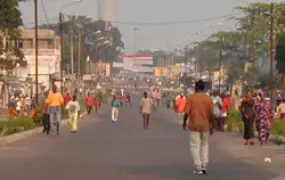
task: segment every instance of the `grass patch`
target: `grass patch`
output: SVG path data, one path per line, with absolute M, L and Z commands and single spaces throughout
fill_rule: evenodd
M 37 126 L 34 122 L 32 118 L 26 116 L 22 116 L 17 119 L 13 120 L 5 121 L 0 122 L 0 136 L 7 136 L 18 132 L 25 131 L 36 128 Z
M 285 120 L 279 119 L 275 119 L 277 120 L 274 120 L 271 126 L 271 134 L 277 136 L 285 136 Z

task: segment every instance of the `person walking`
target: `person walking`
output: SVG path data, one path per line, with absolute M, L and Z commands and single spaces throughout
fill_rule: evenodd
M 89 91 L 85 100 L 85 103 L 87 110 L 88 115 L 91 113 L 93 105 L 94 105 L 94 98 L 92 97 L 90 92 Z
M 126 106 L 127 108 L 129 105 L 130 109 L 132 106 L 131 101 L 131 97 L 129 93 L 128 93 L 125 100 L 126 104 L 125 102 Z
M 185 107 L 185 112 L 187 112 L 190 118 L 188 124 L 188 128 L 190 131 L 190 149 L 194 163 L 195 168 L 194 169 L 194 175 L 200 175 L 207 174 L 207 167 L 209 160 L 209 135 L 213 134 L 215 130 L 214 112 L 213 113 L 214 107 L 213 102 L 210 96 L 206 95 L 204 92 L 205 87 L 205 83 L 201 80 L 195 83 L 195 89 L 196 93 L 188 99 L 186 109 Z M 186 129 L 187 123 L 186 124 L 187 119 L 186 118 L 182 128 Z
M 42 117 L 43 129 L 43 133 L 46 133 L 48 136 L 50 132 L 50 123 L 49 112 L 49 108 L 47 102 L 47 100 L 49 92 L 45 92 L 45 97 L 43 98 L 45 98 L 41 103 L 41 109 Z
M 221 108 L 223 105 L 223 104 L 222 100 L 218 94 L 217 90 L 214 90 L 212 94 L 212 99 L 214 106 L 214 111 L 213 109 L 214 113 L 215 120 L 217 123 L 217 127 L 218 131 L 222 131 L 223 127 L 222 126 L 222 118 L 221 114 L 222 116 Z
M 181 93 L 180 95 L 180 99 L 179 97 L 176 101 L 178 115 L 179 119 L 178 117 L 178 123 L 181 124 L 183 123 L 184 112 L 187 100 L 186 99 Z
M 247 97 L 242 101 L 240 106 L 239 109 L 242 115 L 242 117 L 244 125 L 244 137 L 245 141 L 244 145 L 248 145 L 250 142 L 250 145 L 254 145 L 254 140 L 253 142 L 254 134 L 253 128 L 254 120 L 254 114 L 255 116 L 254 109 L 254 100 L 252 96 L 252 92 L 249 91 L 247 94 Z
M 230 104 L 229 95 L 225 93 L 225 94 L 222 95 L 222 116 L 220 120 L 220 129 L 223 133 L 225 129 L 225 125 L 228 117 L 228 113 L 230 108 Z
M 64 97 L 64 106 L 66 106 L 68 102 L 72 100 L 72 98 L 69 92 L 68 91 Z
M 59 135 L 59 131 L 61 118 L 61 109 L 60 111 L 62 104 L 63 106 L 64 100 L 62 94 L 58 92 L 57 87 L 56 85 L 53 85 L 51 94 L 50 92 L 46 101 L 49 106 L 50 127 L 51 131 L 51 132 L 55 133 L 55 131 L 57 135 Z
M 145 96 L 141 99 L 140 104 L 140 114 L 144 115 L 143 116 L 144 128 L 145 130 L 148 129 L 149 125 L 150 117 L 152 113 L 152 107 L 154 111 L 156 111 L 153 100 L 152 98 L 149 98 L 147 92 L 144 92 L 143 96 Z
M 114 123 L 116 123 L 118 119 L 119 113 L 119 108 L 121 105 L 120 101 L 119 101 L 115 95 L 114 94 L 113 99 L 111 103 L 112 109 L 111 115 L 113 124 Z
M 270 134 L 270 126 L 273 119 L 273 113 L 270 101 L 269 100 L 265 100 L 265 96 L 264 93 L 261 93 L 260 96 L 260 101 L 255 105 L 256 115 L 256 125 L 258 133 L 259 139 L 259 141 L 262 147 L 264 144 L 268 144 L 268 142 Z
M 171 105 L 172 101 L 172 99 L 170 95 L 168 95 L 166 99 L 166 107 L 169 109 Z
M 65 108 L 69 111 L 68 112 L 69 117 L 68 121 L 71 127 L 71 133 L 76 133 L 78 129 L 78 122 L 80 115 L 80 105 L 77 99 L 76 95 L 75 94 L 72 98 L 72 101 L 69 101 L 66 106 Z

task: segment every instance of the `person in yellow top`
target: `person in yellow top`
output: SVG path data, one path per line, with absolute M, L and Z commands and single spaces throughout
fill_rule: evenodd
M 61 111 L 60 109 L 64 102 L 63 96 L 57 90 L 57 86 L 55 85 L 53 85 L 51 94 L 50 92 L 47 99 L 46 100 L 47 105 L 48 103 L 49 109 L 50 125 L 50 129 L 52 133 L 54 133 L 56 127 L 56 134 L 59 135 L 59 129 L 61 117 Z

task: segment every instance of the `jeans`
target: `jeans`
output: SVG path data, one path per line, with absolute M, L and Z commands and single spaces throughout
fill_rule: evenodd
M 43 132 L 49 134 L 50 130 L 50 121 L 49 114 L 43 114 Z
M 191 131 L 190 134 L 190 149 L 194 163 L 194 165 L 196 170 L 201 170 L 206 167 L 209 161 L 209 144 L 208 140 L 209 138 L 209 132 L 205 131 L 206 132 L 195 131 Z
M 55 132 L 56 130 L 57 134 L 59 132 L 59 128 L 61 119 L 60 111 L 60 107 L 49 107 L 49 111 L 50 123 L 50 130 L 53 132 Z

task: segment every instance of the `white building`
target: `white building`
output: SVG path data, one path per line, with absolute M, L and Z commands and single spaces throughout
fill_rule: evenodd
M 50 30 L 39 30 L 38 37 L 38 82 L 43 86 L 49 87 L 50 83 L 50 79 L 51 75 L 60 71 L 60 38 L 56 35 L 54 31 Z M 31 77 L 34 82 L 35 78 L 35 35 L 34 30 L 23 30 L 21 33 L 21 38 L 18 42 L 18 48 L 23 52 L 24 56 L 24 60 L 27 61 L 27 67 L 23 68 L 20 67 L 16 69 L 16 75 L 19 79 L 24 81 L 27 77 Z

